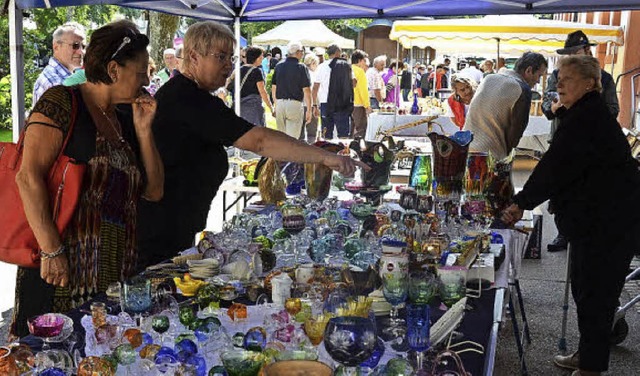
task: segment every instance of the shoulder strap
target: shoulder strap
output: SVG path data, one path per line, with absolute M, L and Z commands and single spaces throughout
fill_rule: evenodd
M 241 82 L 240 88 L 240 92 L 241 91 L 245 83 L 249 76 L 256 67 L 255 66 L 251 68 L 243 78 Z
M 66 87 L 66 89 L 71 95 L 72 105 L 71 112 L 70 125 L 64 139 L 63 144 L 58 154 L 58 158 L 62 155 L 64 151 L 72 133 L 75 125 L 78 109 L 78 105 L 76 96 L 75 91 L 72 87 Z M 21 134 L 17 146 L 18 151 L 18 155 L 21 155 L 24 144 L 24 138 L 26 133 L 27 127 L 21 132 Z

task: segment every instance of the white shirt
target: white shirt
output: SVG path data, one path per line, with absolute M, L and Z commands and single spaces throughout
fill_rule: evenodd
M 316 76 L 310 80 L 314 83 L 319 83 L 320 85 L 318 91 L 318 99 L 319 103 L 328 103 L 328 94 L 331 75 L 331 69 L 330 64 L 333 59 L 330 59 L 325 61 L 319 65 L 315 72 Z M 352 70 L 352 79 L 355 79 L 355 75 Z
M 318 99 L 319 103 L 327 103 L 328 99 L 328 93 L 330 81 L 331 71 L 329 64 L 332 60 L 327 60 L 318 66 L 315 72 L 316 74 L 313 80 L 314 84 L 319 83 L 318 95 Z
M 383 80 L 382 76 L 382 72 L 378 71 L 375 67 L 372 67 L 367 70 L 366 74 L 368 83 L 369 94 L 370 98 L 375 98 L 375 90 L 380 90 L 382 99 L 386 98 L 386 87 Z
M 483 72 L 476 68 L 472 66 L 468 66 L 460 71 L 459 74 L 475 80 L 479 84 L 483 77 Z

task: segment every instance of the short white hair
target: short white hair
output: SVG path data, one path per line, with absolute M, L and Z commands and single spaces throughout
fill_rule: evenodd
M 168 48 L 163 51 L 163 56 L 166 55 L 176 55 L 176 50 L 173 48 Z
M 381 55 L 374 58 L 373 63 L 375 65 L 380 62 L 384 62 L 386 65 L 387 57 L 386 55 Z
M 299 51 L 303 50 L 303 46 L 301 42 L 299 41 L 291 41 L 287 46 L 287 50 L 289 55 L 292 55 L 298 52 Z
M 73 33 L 78 35 L 82 37 L 83 39 L 86 38 L 85 28 L 80 24 L 76 22 L 68 22 L 56 28 L 52 35 L 53 41 L 58 42 L 62 40 L 63 35 L 69 33 Z
M 314 63 L 319 63 L 319 58 L 315 55 L 313 53 L 309 53 L 305 55 L 304 60 L 303 60 L 305 65 L 309 66 L 313 64 Z

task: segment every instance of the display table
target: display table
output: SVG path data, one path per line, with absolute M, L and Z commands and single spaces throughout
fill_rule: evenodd
M 495 274 L 495 283 L 490 289 L 482 291 L 481 297 L 475 298 L 469 298 L 467 302 L 468 308 L 460 325 L 455 331 L 463 335 L 453 342 L 472 341 L 483 346 L 485 350 L 483 354 L 475 352 L 463 352 L 459 354 L 467 371 L 475 375 L 493 375 L 498 333 L 505 314 L 505 307 L 511 300 L 511 287 L 517 278 L 527 235 L 514 230 L 495 230 L 503 236 L 505 247 L 505 260 Z M 230 323 L 223 309 L 218 316 L 229 333 L 241 332 L 247 327 L 260 326 L 264 319 L 263 310 L 250 307 L 249 319 L 242 323 Z M 62 346 L 72 345 L 83 354 L 85 333 L 83 328 L 80 324 L 82 317 L 88 314 L 91 301 L 67 314 L 74 320 L 74 345 L 67 341 Z M 108 300 L 104 293 L 92 300 L 105 302 L 111 314 L 117 314 L 120 308 L 118 300 Z M 431 321 L 434 323 L 446 312 L 440 309 L 439 302 L 435 301 L 431 309 Z M 41 341 L 29 335 L 20 341 L 29 345 L 35 350 L 39 350 Z M 380 364 L 384 364 L 390 359 L 401 354 L 393 350 L 388 345 Z M 320 360 L 331 362 L 321 344 Z M 177 294 L 176 299 L 180 302 L 188 303 L 186 298 L 181 295 Z M 385 316 L 377 318 L 379 327 L 384 326 Z M 231 301 L 221 301 L 221 307 L 229 307 Z M 234 301 L 248 304 L 252 304 L 245 299 L 241 298 Z M 513 306 L 509 305 L 513 320 L 515 313 Z M 216 364 L 206 364 L 210 367 Z
M 228 179 L 221 184 L 219 189 L 222 193 L 223 197 L 223 221 L 226 221 L 227 212 L 240 203 L 241 199 L 244 207 L 246 207 L 250 199 L 259 194 L 259 188 L 256 186 L 245 186 L 243 183 L 245 177 L 239 176 L 234 178 Z M 227 193 L 235 194 L 235 199 L 227 206 Z

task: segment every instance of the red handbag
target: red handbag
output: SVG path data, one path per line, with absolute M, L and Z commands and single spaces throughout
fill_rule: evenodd
M 24 140 L 26 127 L 17 144 L 8 142 L 0 144 L 0 209 L 0 254 L 0 261 L 28 268 L 35 268 L 40 266 L 39 247 L 34 234 L 30 227 L 26 217 L 23 205 L 15 179 L 21 165 Z M 53 219 L 61 235 L 72 218 L 79 200 L 83 177 L 86 166 L 63 154 L 72 132 L 76 121 L 77 109 L 77 99 L 72 89 L 68 89 L 72 95 L 72 106 L 71 123 L 61 149 L 48 175 L 47 184 L 52 211 Z

